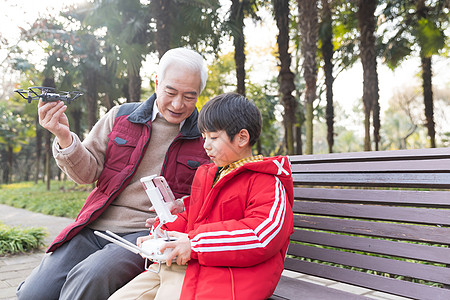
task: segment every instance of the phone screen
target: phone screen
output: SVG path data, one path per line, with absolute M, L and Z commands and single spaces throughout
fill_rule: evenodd
M 163 176 L 158 176 L 152 179 L 154 184 L 159 190 L 165 202 L 171 202 L 175 200 L 175 197 L 169 186 L 167 182 Z

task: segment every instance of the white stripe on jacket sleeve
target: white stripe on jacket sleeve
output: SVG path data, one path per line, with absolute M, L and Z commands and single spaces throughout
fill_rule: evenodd
M 284 187 L 278 177 L 274 176 L 276 180 L 274 191 L 275 195 L 274 200 L 268 218 L 261 222 L 261 224 L 254 230 L 250 229 L 241 229 L 230 231 L 224 231 L 206 232 L 196 235 L 191 241 L 192 249 L 196 252 L 210 252 L 229 251 L 255 249 L 264 247 L 272 241 L 282 228 L 284 222 L 286 211 L 286 201 L 287 196 Z

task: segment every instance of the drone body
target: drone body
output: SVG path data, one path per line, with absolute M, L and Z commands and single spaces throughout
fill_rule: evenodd
M 77 98 L 83 95 L 83 93 L 78 91 L 68 92 L 57 92 L 55 88 L 47 87 L 30 87 L 26 90 L 22 89 L 13 90 L 16 92 L 24 99 L 26 99 L 29 104 L 33 100 L 37 100 L 41 99 L 45 102 L 49 102 L 62 101 L 69 103 L 68 104 Z

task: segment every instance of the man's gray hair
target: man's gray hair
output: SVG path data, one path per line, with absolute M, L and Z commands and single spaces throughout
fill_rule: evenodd
M 158 66 L 157 77 L 159 82 L 162 82 L 164 78 L 165 72 L 171 64 L 176 64 L 181 65 L 194 72 L 199 72 L 201 80 L 200 89 L 200 94 L 205 87 L 208 76 L 208 70 L 205 62 L 203 58 L 200 54 L 195 51 L 189 49 L 183 48 L 175 48 L 167 51 L 161 58 Z

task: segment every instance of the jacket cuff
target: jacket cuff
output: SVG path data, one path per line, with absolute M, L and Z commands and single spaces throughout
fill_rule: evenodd
M 192 239 L 193 239 L 195 235 L 194 236 L 194 231 L 190 231 L 188 234 L 188 237 L 191 242 L 191 259 L 199 260 L 198 259 L 198 253 L 193 250 L 192 245 Z

